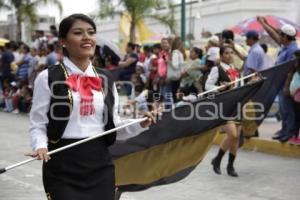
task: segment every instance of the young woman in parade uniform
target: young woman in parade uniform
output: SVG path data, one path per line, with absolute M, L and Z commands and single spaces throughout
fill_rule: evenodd
M 229 82 L 233 81 L 238 78 L 239 74 L 237 70 L 232 66 L 234 52 L 232 48 L 228 46 L 220 47 L 220 53 L 221 61 L 219 66 L 214 66 L 208 75 L 207 79 L 205 83 L 205 90 L 210 90 L 217 87 L 224 85 L 225 86 L 218 91 L 223 91 L 229 89 L 235 85 L 228 85 Z M 216 174 L 221 174 L 220 164 L 223 157 L 227 150 L 229 150 L 229 161 L 227 167 L 227 172 L 229 176 L 237 177 L 238 175 L 235 170 L 233 165 L 236 157 L 239 143 L 239 139 L 241 128 L 239 122 L 233 121 L 227 121 L 225 125 L 222 126 L 222 130 L 227 133 L 225 138 L 221 144 L 219 151 L 216 157 L 212 161 L 213 169 Z
M 94 54 L 96 43 L 96 26 L 90 18 L 82 14 L 74 14 L 61 21 L 59 28 L 59 38 L 63 48 L 65 57 L 62 62 L 45 70 L 38 75 L 35 84 L 32 108 L 30 114 L 30 125 L 31 145 L 34 151 L 29 155 L 43 160 L 43 182 L 47 198 L 54 200 L 113 200 L 115 195 L 115 179 L 113 162 L 107 147 L 111 145 L 117 140 L 124 140 L 137 135 L 149 127 L 155 118 L 150 112 L 145 115 L 149 118 L 139 124 L 135 124 L 111 134 L 90 141 L 55 154 L 50 157 L 47 152 L 127 123 L 133 120 L 125 120 L 121 121 L 118 115 L 118 96 L 116 88 L 110 74 L 103 70 L 97 72 L 90 60 Z

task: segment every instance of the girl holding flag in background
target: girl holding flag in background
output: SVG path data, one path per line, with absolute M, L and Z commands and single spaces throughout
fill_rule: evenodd
M 223 91 L 229 89 L 234 86 L 226 84 L 237 79 L 239 75 L 238 71 L 232 66 L 234 52 L 232 48 L 228 46 L 220 47 L 220 52 L 221 62 L 219 66 L 212 67 L 212 68 L 205 83 L 205 90 L 210 90 L 214 88 L 219 87 L 223 85 L 224 87 L 220 88 L 219 91 Z M 220 164 L 223 157 L 227 150 L 231 151 L 229 154 L 229 159 L 227 167 L 227 171 L 228 175 L 234 177 L 239 177 L 235 170 L 233 165 L 236 157 L 239 143 L 239 138 L 241 130 L 241 127 L 238 122 L 233 121 L 229 121 L 221 127 L 227 134 L 225 138 L 221 144 L 219 151 L 217 155 L 212 161 L 213 169 L 216 174 L 221 174 Z

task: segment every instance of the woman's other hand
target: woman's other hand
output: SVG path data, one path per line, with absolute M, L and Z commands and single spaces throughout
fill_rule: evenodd
M 28 153 L 25 154 L 25 156 L 29 156 L 35 158 L 37 157 L 39 161 L 40 160 L 44 160 L 42 161 L 47 162 L 52 158 L 46 153 L 48 153 L 48 149 L 46 148 L 40 148 L 35 151 Z

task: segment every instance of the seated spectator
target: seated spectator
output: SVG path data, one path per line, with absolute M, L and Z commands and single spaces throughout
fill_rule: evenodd
M 4 107 L 3 111 L 7 112 L 11 112 L 13 111 L 12 98 L 11 100 L 12 87 L 8 80 L 6 81 L 4 81 L 3 88 L 3 95 Z
M 147 88 L 145 91 L 142 85 L 138 85 L 136 86 L 135 87 L 135 98 L 133 99 L 128 100 L 128 104 L 131 105 L 136 106 L 136 110 L 138 111 L 137 115 L 139 116 L 143 116 L 144 113 L 149 111 L 148 106 L 147 100 L 148 96 L 148 92 Z
M 11 97 L 13 109 L 12 113 L 16 114 L 19 113 L 18 109 L 19 95 L 20 91 L 16 82 L 12 82 L 11 84 L 12 88 L 12 92 Z
M 31 104 L 33 93 L 32 89 L 27 85 L 23 85 L 20 91 L 18 104 L 18 108 L 19 112 L 26 113 L 28 113 L 30 110 Z

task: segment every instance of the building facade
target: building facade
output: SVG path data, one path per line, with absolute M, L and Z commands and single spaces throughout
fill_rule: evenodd
M 286 1 L 278 0 L 192 0 L 186 2 L 186 33 L 194 36 L 195 40 L 199 40 L 203 32 L 210 32 L 214 34 L 228 28 L 232 27 L 243 20 L 260 15 L 274 15 L 282 17 L 292 21 L 300 25 L 300 14 L 299 10 L 300 2 L 299 0 L 284 0 Z M 97 22 L 98 32 L 104 37 L 115 40 L 121 37 L 119 31 L 120 16 L 116 16 L 112 19 L 106 19 Z M 150 29 L 157 34 L 169 35 L 170 33 L 169 29 L 156 20 L 148 19 L 145 22 Z M 175 18 L 177 22 L 177 33 L 180 33 L 181 10 L 180 3 L 177 3 L 175 10 Z M 153 12 L 153 14 L 166 14 L 170 11 L 166 9 L 161 9 Z
M 37 24 L 32 28 L 28 26 L 29 22 L 25 21 L 24 20 L 21 24 L 22 30 L 21 40 L 26 43 L 30 45 L 32 41 L 32 37 L 34 33 L 34 30 L 41 30 L 45 32 L 45 34 L 48 34 L 50 25 L 56 25 L 55 18 L 47 15 L 39 15 Z M 7 21 L 4 21 L 0 23 L 0 37 L 4 37 L 8 36 L 7 40 L 8 39 L 14 41 L 18 40 L 17 39 L 17 24 L 16 17 L 14 14 L 11 14 L 7 15 Z

